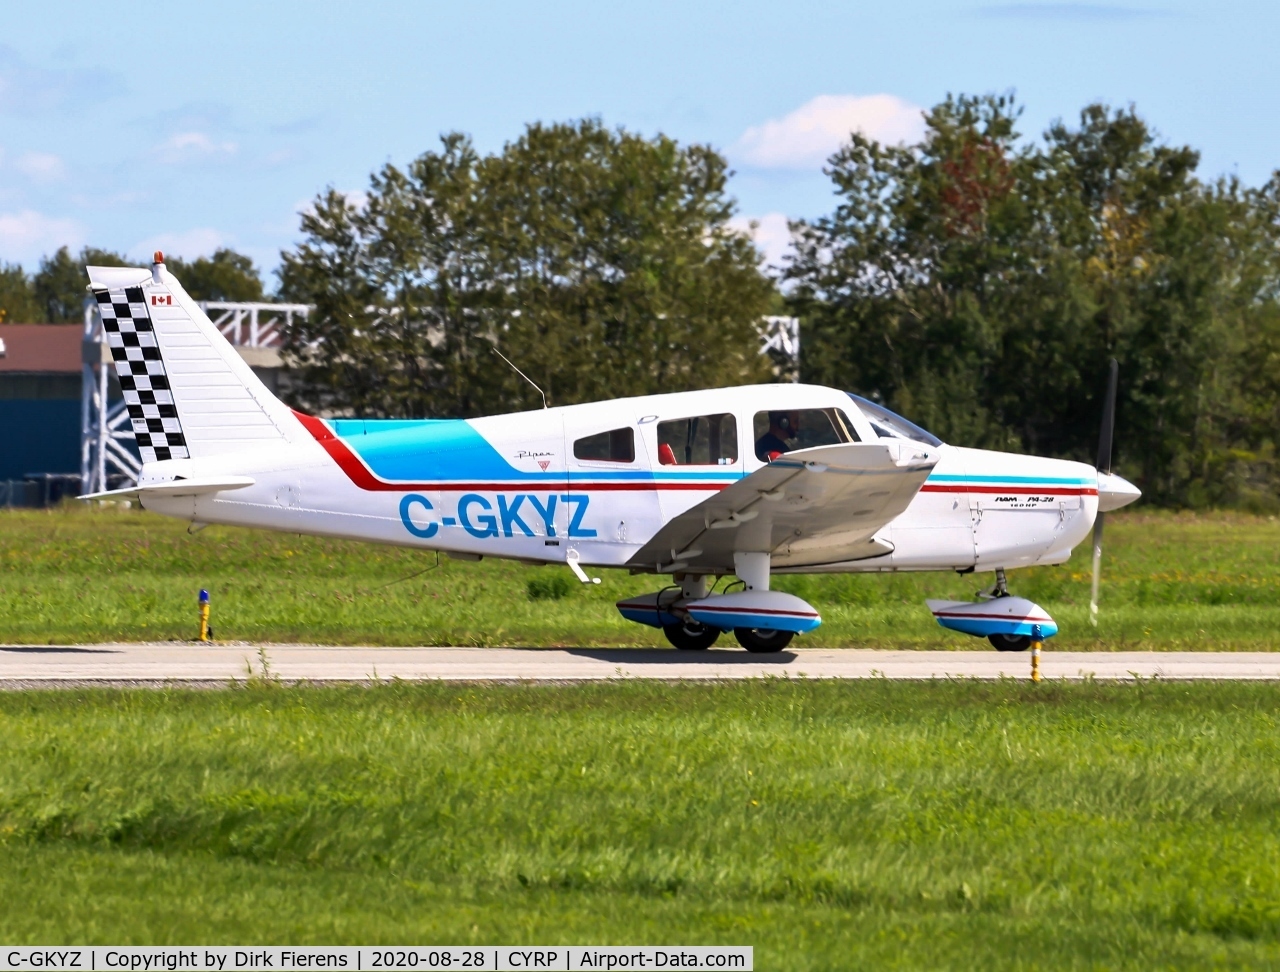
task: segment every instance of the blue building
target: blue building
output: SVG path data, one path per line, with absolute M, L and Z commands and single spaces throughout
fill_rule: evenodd
M 0 481 L 17 481 L 52 474 L 80 474 L 81 382 L 81 351 L 83 328 L 80 324 L 0 324 L 0 431 Z

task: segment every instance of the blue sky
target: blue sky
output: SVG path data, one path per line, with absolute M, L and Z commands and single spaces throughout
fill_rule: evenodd
M 952 92 L 1015 91 L 1026 109 L 1021 130 L 1034 137 L 1054 118 L 1073 119 L 1090 100 L 1133 105 L 1168 140 L 1202 150 L 1202 175 L 1235 174 L 1255 185 L 1280 166 L 1280 61 L 1273 50 L 1280 33 L 1280 4 L 1220 2 L 1027 2 L 731 3 L 300 3 L 72 4 L 8 2 L 0 12 L 0 262 L 20 262 L 29 268 L 59 245 L 94 244 L 143 258 L 157 247 L 188 257 L 232 245 L 271 270 L 297 235 L 297 211 L 327 185 L 359 192 L 374 169 L 433 148 L 441 131 L 463 130 L 487 152 L 518 136 L 525 123 L 598 116 L 611 125 L 711 144 L 730 156 L 742 219 L 759 219 L 758 241 L 773 255 L 784 244 L 786 217 L 816 217 L 832 205 L 820 162 L 851 126 L 891 140 L 911 136 L 919 111 Z

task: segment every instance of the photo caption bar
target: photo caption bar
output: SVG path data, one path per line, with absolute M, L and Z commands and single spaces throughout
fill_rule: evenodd
M 39 972 L 46 970 L 82 970 L 88 972 L 293 972 L 297 970 L 337 970 L 343 972 L 398 972 L 402 970 L 538 970 L 542 972 L 575 972 L 581 970 L 727 969 L 753 971 L 753 946 L 394 946 L 374 947 L 328 946 L 221 947 L 135 946 L 33 947 L 4 947 L 0 971 Z

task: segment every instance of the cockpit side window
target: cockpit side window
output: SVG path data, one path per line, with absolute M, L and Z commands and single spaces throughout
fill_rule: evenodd
M 634 434 L 630 426 L 599 433 L 578 439 L 574 443 L 574 457 L 578 460 L 629 463 L 635 460 Z
M 763 411 L 755 414 L 753 425 L 756 457 L 764 463 L 782 454 L 800 449 L 859 441 L 853 423 L 840 408 L 800 409 Z
M 876 434 L 882 438 L 896 438 L 919 442 L 935 447 L 943 445 L 942 441 L 931 433 L 881 405 L 851 393 L 847 393 L 870 423 Z
M 737 462 L 738 452 L 735 417 L 731 414 L 722 413 L 659 422 L 657 427 L 658 457 L 661 465 L 731 465 Z

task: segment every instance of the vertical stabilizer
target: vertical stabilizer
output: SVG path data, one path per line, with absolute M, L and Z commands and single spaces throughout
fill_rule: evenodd
M 143 461 L 210 457 L 303 441 L 305 432 L 288 407 L 274 397 L 164 266 L 160 253 L 152 269 L 87 267 L 116 370 Z

